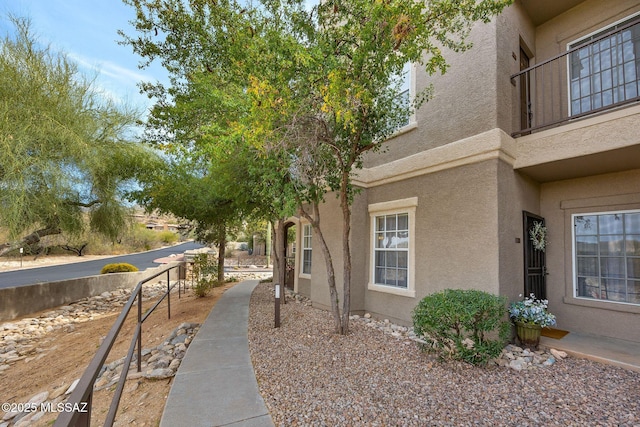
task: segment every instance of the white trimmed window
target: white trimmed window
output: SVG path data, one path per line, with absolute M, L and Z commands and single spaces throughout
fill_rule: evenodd
M 574 258 L 574 280 L 576 297 L 603 300 L 622 303 L 640 304 L 640 211 L 621 211 L 619 212 L 593 213 L 572 216 L 573 228 Z
M 404 108 L 408 108 L 411 104 L 412 100 L 415 95 L 415 69 L 413 63 L 406 63 L 403 68 L 400 74 L 392 77 L 392 83 L 397 89 L 396 101 L 398 105 Z M 402 123 L 400 123 L 396 131 L 399 133 L 408 130 L 412 124 L 415 126 L 415 115 L 412 113 L 407 113 L 407 115 Z
M 415 245 L 414 241 L 415 219 L 415 212 L 417 205 L 417 197 L 369 205 L 371 232 L 371 269 L 368 289 L 411 297 L 415 297 L 414 270 Z
M 309 275 L 311 274 L 312 258 L 312 227 L 310 224 L 306 224 L 303 226 L 302 245 L 302 254 L 301 258 L 302 264 L 302 274 Z

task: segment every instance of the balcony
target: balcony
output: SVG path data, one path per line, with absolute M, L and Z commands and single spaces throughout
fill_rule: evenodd
M 527 68 L 511 76 L 511 83 L 519 86 L 520 121 L 518 130 L 512 133 L 512 137 L 517 137 L 611 111 L 640 101 L 640 16 L 635 16 L 629 20 L 621 22 L 601 32 L 593 34 L 571 45 L 566 52 Z

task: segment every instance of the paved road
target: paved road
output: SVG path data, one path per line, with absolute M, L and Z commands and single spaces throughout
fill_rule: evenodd
M 200 243 L 188 242 L 183 244 L 157 250 L 127 255 L 116 256 L 102 259 L 76 263 L 11 271 L 0 273 L 0 288 L 28 285 L 41 282 L 49 282 L 69 279 L 94 275 L 98 274 L 103 266 L 108 263 L 116 263 L 125 262 L 134 265 L 140 270 L 158 266 L 153 260 L 175 254 L 180 254 L 187 250 L 203 247 Z

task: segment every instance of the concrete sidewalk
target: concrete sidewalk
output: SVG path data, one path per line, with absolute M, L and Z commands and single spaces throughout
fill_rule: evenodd
M 601 336 L 571 332 L 561 339 L 555 339 L 541 336 L 540 345 L 546 347 L 564 351 L 574 357 L 587 359 L 624 368 L 633 371 L 640 372 L 640 344 L 635 342 L 628 341 Z
M 226 291 L 218 301 L 191 343 L 177 372 L 166 403 L 160 424 L 161 427 L 187 426 L 193 427 L 236 426 L 258 427 L 274 425 L 259 391 L 250 357 L 248 342 L 248 327 L 249 303 L 252 291 L 259 282 L 256 280 L 247 280 Z

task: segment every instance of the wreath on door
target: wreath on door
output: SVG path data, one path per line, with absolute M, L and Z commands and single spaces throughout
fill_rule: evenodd
M 533 245 L 534 249 L 545 252 L 547 244 L 547 231 L 546 227 L 542 222 L 538 221 L 534 221 L 532 227 L 529 231 L 530 239 Z

